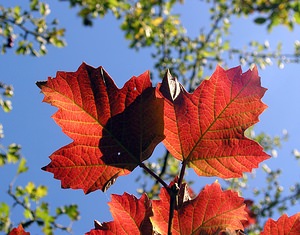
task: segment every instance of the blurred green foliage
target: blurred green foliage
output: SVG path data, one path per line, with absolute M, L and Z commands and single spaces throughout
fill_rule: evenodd
M 138 50 L 150 46 L 153 50 L 152 56 L 155 62 L 155 67 L 162 77 L 166 69 L 170 69 L 173 75 L 179 78 L 189 90 L 193 90 L 196 85 L 210 73 L 209 69 L 215 68 L 216 63 L 226 65 L 226 61 L 237 57 L 241 63 L 250 65 L 256 64 L 262 68 L 272 64 L 276 64 L 283 69 L 285 63 L 299 62 L 299 42 L 295 41 L 295 51 L 290 54 L 282 54 L 282 46 L 280 42 L 273 50 L 267 41 L 258 42 L 249 40 L 249 44 L 242 47 L 237 47 L 231 43 L 229 35 L 233 19 L 240 16 L 252 18 L 254 23 L 260 26 L 264 24 L 269 31 L 279 25 L 283 25 L 292 30 L 295 26 L 300 24 L 300 5 L 299 1 L 279 0 L 257 0 L 253 1 L 243 0 L 211 0 L 201 1 L 203 7 L 210 12 L 210 24 L 202 24 L 199 20 L 199 35 L 193 37 L 188 34 L 186 28 L 181 21 L 180 8 L 184 1 L 172 0 L 165 1 L 161 0 L 120 1 L 114 0 L 109 1 L 89 0 L 59 0 L 69 2 L 71 7 L 77 8 L 78 14 L 83 20 L 83 24 L 90 26 L 97 17 L 103 17 L 110 12 L 121 21 L 120 29 L 124 31 L 125 37 L 129 42 L 130 47 Z
M 2 54 L 6 53 L 10 49 L 14 48 L 15 52 L 22 55 L 30 54 L 36 56 L 45 55 L 47 52 L 47 46 L 50 44 L 59 47 L 64 47 L 66 44 L 63 38 L 66 30 L 62 28 L 58 28 L 58 22 L 55 18 L 50 22 L 47 21 L 47 17 L 51 11 L 48 4 L 38 0 L 30 0 L 29 7 L 25 9 L 18 5 L 13 7 L 5 7 L 0 4 L 0 35 L 3 39 L 1 45 L 1 50 Z
M 69 218 L 70 222 L 78 221 L 79 217 L 78 205 L 67 205 L 56 208 L 54 215 L 50 212 L 49 204 L 43 200 L 47 195 L 48 191 L 47 187 L 43 185 L 36 186 L 33 182 L 29 182 L 24 186 L 15 186 L 15 182 L 20 175 L 26 173 L 28 169 L 25 158 L 21 157 L 20 153 L 21 147 L 15 144 L 11 144 L 7 149 L 5 154 L 2 146 L 1 157 L 1 163 L 0 167 L 6 167 L 7 164 L 17 164 L 16 173 L 15 177 L 8 186 L 7 194 L 11 199 L 12 203 L 10 205 L 5 201 L 0 201 L 0 232 L 3 232 L 7 234 L 11 231 L 13 227 L 17 227 L 21 223 L 24 229 L 25 229 L 34 224 L 41 228 L 42 234 L 55 234 L 55 231 L 59 230 L 63 231 L 72 232 L 71 225 L 62 225 L 57 221 L 63 216 Z M 16 221 L 13 215 L 14 210 L 20 211 L 20 207 L 23 212 L 23 221 Z M 3 198 L 2 194 L 1 198 Z
M 48 190 L 46 186 L 42 185 L 37 186 L 31 181 L 24 186 L 19 185 L 15 186 L 18 177 L 19 177 L 25 173 L 29 173 L 25 158 L 21 155 L 21 146 L 17 144 L 13 143 L 7 146 L 3 146 L 1 142 L 4 137 L 3 127 L 0 123 L 0 170 L 10 164 L 16 165 L 16 171 L 15 176 L 11 181 L 7 187 L 7 196 L 11 199 L 3 201 L 5 191 L 1 190 L 0 197 L 0 232 L 7 234 L 15 227 L 16 227 L 21 223 L 24 229 L 34 224 L 41 228 L 42 233 L 49 235 L 54 234 L 54 232 L 58 230 L 72 232 L 72 224 L 65 226 L 57 222 L 62 217 L 67 217 L 72 222 L 77 221 L 79 217 L 78 205 L 66 205 L 56 208 L 54 216 L 50 211 L 48 203 L 44 201 L 45 197 L 47 196 Z M 1 92 L 0 99 L 0 104 L 4 112 L 8 112 L 12 110 L 12 107 L 10 99 L 13 95 L 13 90 L 12 86 L 0 83 L 0 88 Z M 18 214 L 20 207 L 23 212 L 23 220 L 19 221 L 15 219 L 16 215 L 13 211 L 17 211 Z M 2 189 L 5 187 L 2 180 Z M 6 176 L 4 180 L 8 180 Z

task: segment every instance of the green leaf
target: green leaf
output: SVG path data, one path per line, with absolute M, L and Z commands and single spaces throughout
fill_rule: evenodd
M 34 218 L 34 217 L 31 211 L 27 209 L 24 209 L 24 210 L 23 214 L 26 219 L 28 219 L 33 220 Z
M 15 17 L 20 16 L 21 11 L 21 7 L 19 6 L 15 6 L 13 10 L 14 11 Z
M 65 42 L 63 40 L 59 39 L 56 37 L 51 37 L 49 41 L 50 41 L 50 43 L 57 47 L 61 47 L 60 48 L 65 46 Z
M 258 17 L 254 19 L 254 22 L 257 24 L 262 24 L 266 22 L 267 20 L 267 18 L 262 17 Z
M 25 187 L 25 189 L 28 194 L 32 194 L 32 192 L 33 192 L 35 188 L 35 184 L 32 182 L 28 182 L 28 183 Z
M 298 12 L 297 11 L 294 15 L 295 20 L 297 24 L 300 24 L 300 13 Z
M 10 209 L 9 205 L 3 202 L 1 202 L 0 205 L 0 218 L 7 217 L 8 217 L 10 213 Z
M 9 205 L 3 202 L 1 203 L 0 204 L 0 231 L 7 232 L 8 232 L 11 225 L 10 216 L 10 209 Z
M 29 169 L 28 168 L 26 165 L 26 159 L 25 158 L 21 158 L 21 160 L 20 160 L 17 172 L 17 174 L 20 174 L 25 172 Z
M 41 3 L 40 6 L 40 13 L 42 16 L 46 16 L 46 15 L 50 14 L 51 11 L 49 5 L 45 3 Z
M 10 112 L 12 109 L 12 104 L 10 100 L 5 100 L 3 103 L 3 110 L 6 112 Z
M 57 215 L 61 215 L 66 214 L 72 221 L 77 220 L 81 217 L 79 217 L 78 205 L 72 204 L 74 205 L 68 205 L 61 207 L 60 207 L 56 209 L 56 213 Z
M 19 161 L 20 157 L 19 151 L 21 148 L 21 146 L 16 144 L 12 144 L 10 145 L 9 145 L 7 154 L 6 158 L 7 156 L 7 162 L 10 163 L 17 163 L 15 162 Z
M 31 0 L 30 7 L 31 10 L 34 11 L 38 10 L 38 8 L 39 0 Z
M 36 194 L 35 196 L 39 199 L 45 197 L 47 195 L 48 191 L 47 187 L 43 185 L 39 186 L 36 188 Z
M 230 42 L 229 41 L 225 41 L 223 45 L 223 50 L 225 50 L 226 51 L 230 49 Z
M 4 166 L 6 162 L 6 154 L 0 154 L 0 166 Z
M 16 189 L 15 196 L 18 197 L 24 196 L 26 193 L 24 189 L 20 186 L 17 186 Z

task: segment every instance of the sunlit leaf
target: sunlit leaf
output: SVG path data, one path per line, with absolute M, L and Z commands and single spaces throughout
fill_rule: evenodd
M 208 234 L 215 234 L 219 231 L 228 229 L 233 230 L 243 229 L 242 221 L 246 220 L 246 216 L 244 200 L 243 198 L 239 197 L 237 193 L 229 190 L 227 191 L 223 191 L 218 183 L 213 183 L 215 184 L 205 186 L 205 187 L 193 200 L 185 200 L 181 206 L 176 210 L 174 212 L 172 235 Z M 154 216 L 150 218 L 155 229 L 161 234 L 167 234 L 168 230 L 170 199 L 169 195 L 166 189 L 162 188 L 159 196 L 161 200 L 153 200 L 152 204 Z
M 151 235 L 153 234 L 152 225 L 150 221 L 149 217 L 152 216 L 151 203 L 146 194 L 143 194 L 139 200 L 135 196 L 124 193 L 122 196 L 118 195 L 112 195 L 112 200 L 109 204 L 110 208 L 114 221 L 109 222 L 105 223 L 100 223 L 95 220 L 95 229 L 94 229 L 87 233 L 87 235 L 102 235 L 106 234 L 113 235 L 111 234 L 121 235 L 136 234 Z
M 248 172 L 257 167 L 260 162 L 270 157 L 263 152 L 263 148 L 256 142 L 245 137 L 244 132 L 247 128 L 258 122 L 258 117 L 267 106 L 260 101 L 266 90 L 267 89 L 261 87 L 260 80 L 256 67 L 252 70 L 242 73 L 241 68 L 238 67 L 227 70 L 218 67 L 210 79 L 203 81 L 199 87 L 192 94 L 188 93 L 180 83 L 168 73 L 167 73 L 162 82 L 158 87 L 158 96 L 165 98 L 164 111 L 165 138 L 164 143 L 167 148 L 174 157 L 186 163 L 195 170 L 198 175 L 209 176 L 217 176 L 225 178 L 241 177 L 243 172 Z
M 280 217 L 277 221 L 270 219 L 265 223 L 264 230 L 259 234 L 262 235 L 300 235 L 300 213 L 299 213 L 289 217 L 285 214 Z

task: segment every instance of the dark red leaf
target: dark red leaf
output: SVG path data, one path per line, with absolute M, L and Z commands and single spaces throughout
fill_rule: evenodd
M 256 67 L 252 70 L 242 73 L 241 68 L 238 67 L 227 70 L 218 67 L 209 80 L 205 80 L 201 84 L 192 94 L 188 93 L 180 83 L 168 72 L 162 82 L 158 87 L 157 92 L 158 96 L 165 99 L 164 110 L 165 138 L 164 143 L 167 148 L 174 157 L 185 162 L 194 169 L 198 175 L 209 176 L 216 176 L 224 178 L 240 177 L 243 172 L 248 172 L 257 167 L 259 163 L 269 157 L 258 143 L 245 137 L 244 132 L 247 128 L 258 122 L 258 117 L 267 106 L 260 101 L 266 90 L 267 89 L 261 87 L 260 80 Z
M 106 223 L 96 223 L 95 229 L 94 229 L 87 233 L 87 235 L 108 235 L 112 234 L 121 235 L 132 235 L 136 234 L 151 235 L 153 234 L 153 230 L 152 225 L 149 218 L 152 214 L 151 203 L 146 194 L 143 194 L 141 198 L 137 199 L 135 196 L 124 193 L 122 196 L 118 195 L 112 195 L 112 200 L 109 204 L 110 208 L 114 221 Z
M 300 213 L 298 213 L 293 216 L 289 217 L 285 214 L 280 217 L 277 221 L 270 219 L 265 223 L 264 230 L 259 234 L 262 235 L 300 235 Z
M 45 96 L 44 101 L 59 108 L 53 117 L 57 124 L 62 127 L 63 132 L 73 139 L 72 143 L 56 151 L 50 156 L 51 162 L 42 169 L 54 173 L 54 177 L 61 180 L 63 188 L 83 189 L 85 193 L 99 189 L 104 190 L 112 184 L 118 176 L 127 174 L 143 161 L 149 157 L 157 144 L 164 138 L 163 131 L 163 100 L 155 98 L 155 88 L 152 87 L 148 71 L 137 77 L 133 77 L 126 83 L 122 89 L 118 89 L 109 75 L 102 67 L 96 69 L 83 63 L 76 72 L 58 72 L 55 78 L 50 78 L 45 82 L 37 82 Z
M 245 210 L 247 213 L 247 221 L 243 221 L 243 225 L 245 229 L 246 228 L 250 226 L 251 225 L 256 224 L 257 220 L 256 219 L 257 215 L 253 212 L 252 207 L 254 202 L 252 200 L 248 199 L 243 202 L 247 205 L 246 206 Z
M 191 200 L 185 200 L 179 208 L 174 211 L 173 226 L 172 235 L 208 234 L 210 235 L 219 233 L 224 230 L 236 230 L 243 229 L 242 221 L 246 219 L 244 199 L 239 197 L 237 193 L 229 190 L 227 191 L 222 191 L 218 182 L 211 185 L 208 185 L 201 191 L 197 197 Z M 162 188 L 160 195 L 160 200 L 153 200 L 152 204 L 154 216 L 150 218 L 155 229 L 161 234 L 167 234 L 168 226 L 170 201 L 170 197 L 166 189 Z

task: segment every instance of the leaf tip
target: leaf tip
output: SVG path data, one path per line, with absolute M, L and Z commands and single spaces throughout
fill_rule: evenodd
M 46 171 L 47 171 L 47 166 L 49 165 L 42 167 L 41 170 Z
M 180 95 L 182 88 L 181 84 L 178 82 L 177 78 L 172 76 L 169 69 L 166 72 L 160 87 L 159 90 L 163 95 L 166 98 L 172 102 Z
M 42 89 L 42 85 L 43 86 L 48 82 L 46 81 L 37 81 L 36 84 L 40 89 Z

